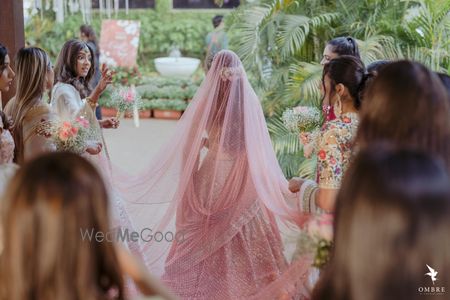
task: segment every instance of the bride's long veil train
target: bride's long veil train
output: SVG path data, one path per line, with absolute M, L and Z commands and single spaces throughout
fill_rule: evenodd
M 294 197 L 287 189 L 288 184 L 279 166 L 273 150 L 260 103 L 248 80 L 239 58 L 232 51 L 221 51 L 215 57 L 211 68 L 190 105 L 177 125 L 174 135 L 152 162 L 140 175 L 132 178 L 119 171 L 113 171 L 115 185 L 125 197 L 129 213 L 144 242 L 144 252 L 150 271 L 161 278 L 182 299 L 240 299 L 244 298 L 267 299 L 290 299 L 303 293 L 301 286 L 308 267 L 299 261 L 289 266 L 283 255 L 281 238 L 277 223 L 301 225 L 307 217 L 286 202 L 286 197 Z

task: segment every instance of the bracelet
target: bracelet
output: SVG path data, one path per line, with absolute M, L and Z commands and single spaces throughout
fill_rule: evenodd
M 89 97 L 86 97 L 86 102 L 90 105 L 92 109 L 94 109 L 98 106 L 98 102 L 91 101 L 93 100 Z
M 300 209 L 302 212 L 309 213 L 314 213 L 317 209 L 315 205 L 315 194 L 318 189 L 317 184 L 315 181 L 309 180 L 305 180 L 302 185 L 299 193 L 300 195 L 299 203 Z

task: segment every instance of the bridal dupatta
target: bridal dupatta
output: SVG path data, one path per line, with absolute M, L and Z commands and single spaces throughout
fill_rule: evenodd
M 290 299 L 299 293 L 301 283 L 308 268 L 300 262 L 288 265 L 282 253 L 282 244 L 277 222 L 301 225 L 308 218 L 288 203 L 285 198 L 295 200 L 295 195 L 289 192 L 288 183 L 281 170 L 273 150 L 262 109 L 257 96 L 248 81 L 240 60 L 234 52 L 224 50 L 216 54 L 211 68 L 188 108 L 178 123 L 173 137 L 159 152 L 149 167 L 137 177 L 121 176 L 122 172 L 113 172 L 115 185 L 126 198 L 128 211 L 142 240 L 150 271 L 158 276 L 182 299 Z

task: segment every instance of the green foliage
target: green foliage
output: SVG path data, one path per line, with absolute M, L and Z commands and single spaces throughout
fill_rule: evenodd
M 300 175 L 314 177 L 314 160 L 304 160 L 297 137 L 286 131 L 279 118 L 286 108 L 301 105 L 320 106 L 320 84 L 322 68 L 319 64 L 323 50 L 328 40 L 340 36 L 352 36 L 357 39 L 362 59 L 366 65 L 380 59 L 409 58 L 423 63 L 434 70 L 445 71 L 450 70 L 450 1 L 446 0 L 391 1 L 387 0 L 262 0 L 255 4 L 243 5 L 229 16 L 227 22 L 231 38 L 230 45 L 240 56 L 255 88 L 261 98 L 273 144 L 279 161 L 286 176 Z
M 137 89 L 144 99 L 183 99 L 187 100 L 192 98 L 198 88 L 198 84 L 190 79 L 164 78 L 163 77 L 155 77 L 150 79 L 149 83 L 138 87 Z
M 128 86 L 132 84 L 134 85 L 138 85 L 140 84 L 142 80 L 142 76 L 137 66 L 133 68 L 123 67 L 118 67 L 114 68 L 113 84 L 119 84 Z
M 184 100 L 178 99 L 166 100 L 168 99 L 154 99 L 152 100 L 148 100 L 147 104 L 147 108 L 151 109 L 168 110 L 183 111 L 187 108 L 187 104 Z
M 166 56 L 172 47 L 176 46 L 182 51 L 183 55 L 203 58 L 204 53 L 204 39 L 208 32 L 212 30 L 211 18 L 215 15 L 211 12 L 173 11 L 169 9 L 160 9 L 156 10 L 147 9 L 145 10 L 130 10 L 128 16 L 121 10 L 114 19 L 139 20 L 141 23 L 140 42 L 138 56 L 138 65 L 141 66 L 153 65 L 152 58 L 160 56 Z M 25 29 L 25 33 L 27 44 L 41 47 L 48 51 L 52 58 L 56 58 L 64 42 L 72 38 L 77 38 L 79 35 L 79 27 L 84 23 L 81 14 L 67 16 L 63 24 L 58 24 L 53 19 L 48 17 L 41 19 L 39 15 L 35 15 L 26 25 Z M 91 24 L 98 34 L 100 34 L 102 18 L 95 10 Z
M 154 107 L 152 107 L 153 105 L 151 101 L 152 100 L 144 99 L 142 101 L 142 109 L 144 110 L 148 109 L 152 109 Z
M 113 87 L 109 86 L 101 95 L 99 99 L 98 104 L 102 107 L 114 107 L 114 105 L 111 100 L 112 90 L 113 92 Z

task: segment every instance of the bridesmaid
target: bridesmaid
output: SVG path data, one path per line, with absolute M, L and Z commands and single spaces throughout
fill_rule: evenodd
M 289 187 L 290 191 L 299 195 L 295 204 L 300 212 L 314 214 L 334 211 L 336 197 L 340 187 L 343 175 L 349 166 L 352 157 L 354 141 L 359 123 L 359 110 L 361 106 L 361 90 L 367 78 L 364 65 L 359 59 L 352 56 L 341 56 L 332 60 L 324 66 L 322 81 L 322 87 L 324 91 L 324 99 L 333 105 L 337 117 L 324 123 L 315 146 L 318 150 L 317 155 L 317 181 L 294 178 L 289 181 Z M 315 268 L 310 268 L 304 285 L 311 289 L 317 280 L 319 274 Z M 312 264 L 311 258 L 303 252 L 301 248 L 297 248 L 294 254 L 294 259 L 307 264 Z M 298 244 L 303 243 L 299 240 Z
M 40 48 L 34 47 L 28 48 L 22 48 L 17 54 L 15 62 L 17 69 L 17 89 L 15 97 L 9 101 L 5 109 L 6 114 L 11 117 L 13 122 L 12 131 L 14 137 L 15 147 L 15 154 L 14 161 L 19 164 L 23 164 L 26 161 L 44 152 L 57 150 L 49 137 L 48 128 L 49 123 L 53 118 L 48 105 L 44 99 L 45 92 L 51 89 L 53 82 L 53 70 L 51 62 L 46 52 Z
M 121 231 L 128 230 L 130 233 L 136 231 L 130 219 L 126 210 L 122 195 L 115 189 L 112 176 L 112 166 L 106 151 L 106 146 L 103 142 L 102 128 L 117 128 L 119 124 L 118 118 L 110 118 L 99 120 L 96 119 L 95 112 L 99 98 L 106 88 L 112 81 L 112 73 L 103 65 L 101 79 L 96 87 L 92 89 L 89 84 L 95 71 L 95 55 L 89 45 L 82 41 L 78 40 L 69 40 L 64 45 L 58 57 L 55 72 L 56 83 L 52 92 L 51 104 L 52 110 L 60 119 L 74 119 L 78 116 L 84 116 L 90 123 L 92 127 L 96 132 L 95 143 L 95 151 L 89 153 L 94 155 L 84 155 L 98 170 L 103 177 L 109 193 L 112 210 L 111 211 L 111 229 L 114 231 Z M 121 244 L 126 248 L 134 255 L 146 261 L 142 254 L 140 241 L 130 240 L 125 239 Z M 126 286 L 128 293 L 133 294 L 136 292 L 133 284 Z M 105 147 L 105 151 L 101 150 Z
M 337 119 L 326 122 L 321 130 L 317 146 L 318 181 L 306 180 L 299 178 L 290 179 L 289 186 L 290 192 L 300 192 L 299 209 L 304 212 L 316 213 L 323 210 L 329 212 L 333 211 L 336 195 L 342 179 L 351 159 L 353 142 L 355 138 L 359 122 L 358 112 L 361 106 L 361 94 L 367 77 L 363 63 L 358 59 L 352 56 L 342 56 L 332 60 L 324 66 L 322 81 L 323 88 L 325 92 L 324 99 L 333 105 Z
M 323 57 L 320 63 L 323 66 L 328 63 L 333 59 L 337 58 L 344 55 L 349 55 L 361 59 L 358 45 L 356 41 L 353 37 L 347 36 L 349 37 L 338 37 L 331 40 L 327 43 L 324 49 L 323 53 Z M 335 119 L 336 117 L 333 110 L 333 106 L 330 103 L 326 97 L 324 97 L 322 103 L 322 107 L 326 122 Z
M 357 42 L 353 37 L 338 37 L 329 41 L 326 45 L 323 52 L 323 57 L 320 63 L 323 67 L 333 59 L 337 58 L 344 55 L 352 56 L 358 59 L 361 59 Z M 315 147 L 317 144 L 317 136 L 306 133 L 300 133 L 300 140 L 303 146 L 303 153 L 306 158 L 310 158 L 313 154 L 317 154 L 317 150 Z M 336 116 L 334 112 L 334 107 L 330 103 L 328 97 L 322 97 L 322 111 L 324 118 L 325 122 L 327 122 L 336 119 Z M 322 96 L 324 93 L 323 86 L 321 86 Z
M 95 110 L 98 105 L 98 99 L 108 85 L 112 83 L 112 72 L 104 65 L 102 66 L 101 77 L 96 87 L 93 90 L 90 83 L 95 73 L 95 54 L 88 44 L 79 40 L 68 40 L 64 45 L 59 55 L 55 69 L 55 77 L 56 83 L 53 89 L 52 94 L 51 105 L 54 112 L 58 114 L 61 118 L 72 119 L 81 114 L 86 115 L 92 122 L 96 122 L 92 115 L 95 117 Z M 100 128 L 117 128 L 119 124 L 118 118 L 108 118 L 97 121 Z M 97 150 L 101 150 L 100 144 Z
M 2 110 L 1 96 L 1 92 L 7 92 L 10 88 L 13 79 L 15 75 L 10 66 L 10 59 L 6 48 L 0 43 L 0 195 L 2 194 L 7 183 L 18 167 L 12 163 L 14 155 L 14 141 L 10 131 L 10 123 Z
M 1 92 L 8 92 L 15 76 L 15 74 L 10 65 L 10 58 L 6 47 L 0 43 L 0 110 L 1 112 L 3 106 L 2 101 Z

